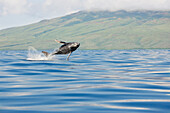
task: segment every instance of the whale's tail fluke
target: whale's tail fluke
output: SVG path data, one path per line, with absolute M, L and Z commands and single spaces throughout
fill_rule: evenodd
M 50 53 L 43 51 L 42 52 L 47 58 L 50 54 Z

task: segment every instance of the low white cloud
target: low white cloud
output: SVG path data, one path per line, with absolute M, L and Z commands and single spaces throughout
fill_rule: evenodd
M 73 12 L 81 10 L 108 10 L 112 11 L 121 10 L 170 10 L 170 0 L 36 0 L 36 2 L 32 0 L 0 0 L 0 15 L 16 14 L 20 14 L 27 13 L 33 16 L 37 16 L 41 17 L 43 16 L 47 16 L 47 17 L 51 15 L 58 16 L 67 14 Z
M 170 10 L 170 0 L 45 0 L 45 1 L 42 5 L 42 10 L 44 14 L 51 15 L 64 15 L 73 12 L 81 10 L 107 10 L 111 11 L 122 10 Z
M 52 14 L 61 15 L 66 14 L 77 11 L 82 10 L 84 10 L 82 2 L 84 0 L 45 0 L 45 1 L 42 5 L 42 9 L 44 13 Z
M 0 0 L 0 14 L 1 16 L 11 14 L 17 14 L 26 13 L 27 12 L 29 7 L 30 7 L 30 5 L 27 0 Z
M 86 4 L 85 5 L 86 9 L 93 10 L 93 9 L 106 10 L 114 11 L 119 10 L 170 10 L 170 0 L 86 0 Z

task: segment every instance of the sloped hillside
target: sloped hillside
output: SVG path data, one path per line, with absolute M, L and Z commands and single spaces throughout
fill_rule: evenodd
M 30 45 L 38 49 L 53 49 L 59 46 L 54 40 L 55 39 L 66 41 L 76 41 L 81 43 L 81 49 L 138 49 L 138 48 L 142 49 L 149 48 L 170 48 L 170 11 L 133 11 L 129 12 L 123 10 L 119 11 L 112 12 L 106 11 L 99 11 L 95 12 L 81 11 L 73 14 L 58 18 L 47 20 L 43 20 L 37 23 L 20 27 L 11 28 L 0 31 L 0 50 L 11 49 L 27 49 Z

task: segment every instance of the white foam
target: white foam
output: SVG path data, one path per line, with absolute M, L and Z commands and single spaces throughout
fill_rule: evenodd
M 53 58 L 54 57 L 49 55 L 47 58 L 42 52 L 40 52 L 33 47 L 29 47 L 28 50 L 27 60 L 52 60 Z

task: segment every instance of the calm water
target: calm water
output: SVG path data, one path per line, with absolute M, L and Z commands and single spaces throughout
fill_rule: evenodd
M 40 53 L 33 49 L 28 51 L 0 51 L 0 113 L 63 113 L 67 112 L 78 113 L 120 113 L 124 112 L 129 113 L 156 113 L 154 112 L 163 113 L 168 113 L 170 110 L 170 50 L 93 50 L 79 50 L 73 53 L 69 61 L 65 60 L 66 56 L 57 56 L 46 60 Z

